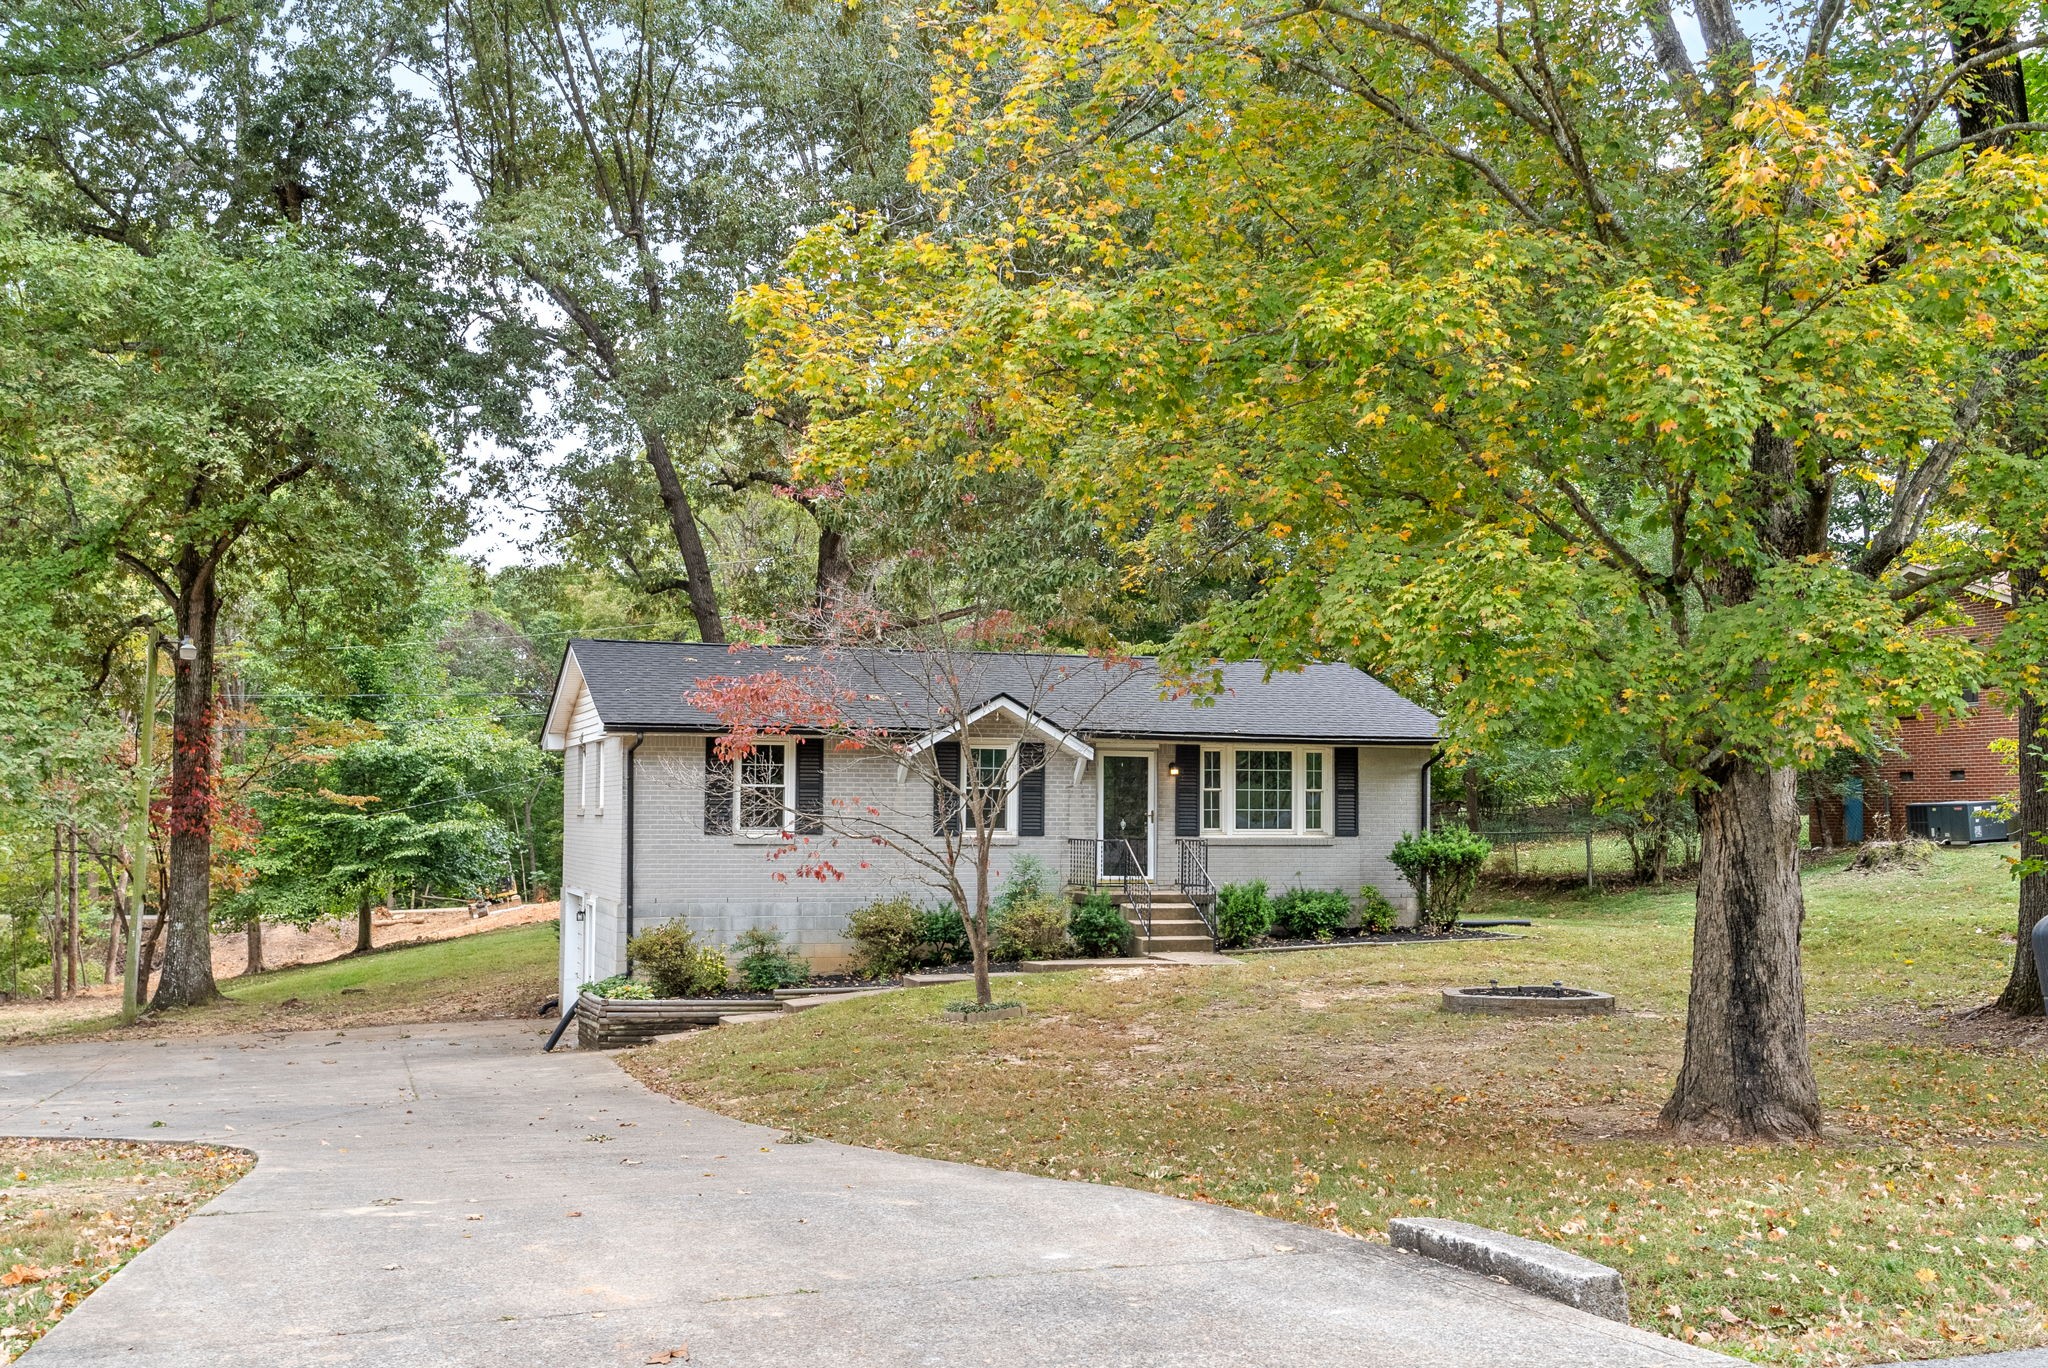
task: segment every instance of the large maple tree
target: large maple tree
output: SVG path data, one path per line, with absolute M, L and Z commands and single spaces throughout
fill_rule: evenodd
M 2040 42 L 2017 7 L 1696 5 L 1697 34 L 1682 32 L 1668 1 L 1480 4 L 998 0 L 942 16 L 946 58 L 913 170 L 951 209 L 944 227 L 910 237 L 852 219 L 809 235 L 780 278 L 739 303 L 759 342 L 753 384 L 773 401 L 805 404 L 810 468 L 846 476 L 881 458 L 1043 468 L 1141 560 L 1220 540 L 1257 548 L 1262 592 L 1211 614 L 1180 642 L 1185 652 L 1344 657 L 1440 689 L 1465 744 L 1504 718 L 1617 759 L 1647 747 L 1697 808 L 1702 856 L 1685 1060 L 1663 1117 L 1683 1136 L 1805 1138 L 1822 1119 L 1805 1036 L 1796 774 L 1842 748 L 1868 749 L 1900 713 L 1956 704 L 1971 663 L 1913 619 L 1999 553 L 1980 521 L 1954 516 L 1992 452 L 1985 415 L 2033 364 L 2042 305 L 2045 163 L 2030 150 L 2020 62 Z

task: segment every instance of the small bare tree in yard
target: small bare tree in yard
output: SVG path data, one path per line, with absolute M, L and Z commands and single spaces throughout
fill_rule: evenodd
M 1075 762 L 1091 753 L 1074 735 L 1141 671 L 1129 657 L 1031 653 L 1036 640 L 1004 614 L 970 614 L 899 625 L 877 615 L 840 613 L 823 636 L 838 643 L 800 648 L 735 646 L 735 673 L 701 681 L 687 698 L 730 728 L 714 750 L 732 769 L 718 781 L 736 786 L 730 794 L 712 793 L 706 802 L 732 802 L 739 825 L 758 830 L 784 821 L 782 763 L 796 764 L 797 810 L 770 858 L 795 860 L 797 877 L 833 882 L 874 867 L 869 851 L 888 851 L 959 908 L 972 952 L 976 1002 L 990 1004 L 991 870 L 997 837 L 1017 825 L 1012 816 L 1036 792 L 1042 822 L 1042 779 L 1062 749 Z M 860 791 L 824 798 L 824 756 L 826 751 L 864 758 Z M 795 750 L 763 751 L 766 738 L 799 737 Z M 804 755 L 801 741 L 815 738 L 816 750 Z

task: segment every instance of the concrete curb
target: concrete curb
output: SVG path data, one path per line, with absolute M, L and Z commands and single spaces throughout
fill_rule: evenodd
M 1614 1269 L 1553 1246 L 1460 1221 L 1431 1218 L 1396 1218 L 1389 1222 L 1389 1236 L 1394 1246 L 1510 1283 L 1597 1316 L 1627 1324 L 1627 1293 L 1620 1274 Z

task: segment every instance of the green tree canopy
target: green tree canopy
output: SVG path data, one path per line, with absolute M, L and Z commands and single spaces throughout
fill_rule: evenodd
M 1681 43 L 1668 7 L 1267 4 L 1227 9 L 1011 0 L 945 13 L 942 71 L 913 170 L 956 216 L 949 228 L 909 235 L 853 219 L 807 236 L 782 280 L 754 289 L 739 306 L 762 342 L 753 381 L 773 401 L 806 407 L 808 469 L 830 474 L 940 446 L 972 465 L 1036 469 L 1092 508 L 1141 564 L 1224 522 L 1255 544 L 1264 591 L 1183 636 L 1184 652 L 1347 658 L 1443 689 L 1454 738 L 1467 745 L 1500 720 L 1612 762 L 1646 746 L 1700 805 L 1704 860 L 1687 1058 L 1666 1117 L 1688 1134 L 1805 1136 L 1819 1127 L 1799 976 L 1796 769 L 1841 748 L 1869 748 L 1900 712 L 1956 705 L 1969 661 L 1907 620 L 1944 583 L 1908 569 L 1980 555 L 1975 524 L 1933 521 L 1937 497 L 1981 475 L 1984 405 L 2029 366 L 2040 334 L 2046 162 L 2016 143 L 2019 11 L 1980 6 L 1965 19 L 1911 5 L 1699 6 L 1704 47 Z M 1860 529 L 1834 516 L 1844 490 L 1875 490 Z

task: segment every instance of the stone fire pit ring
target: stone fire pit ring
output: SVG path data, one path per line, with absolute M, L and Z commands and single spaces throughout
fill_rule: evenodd
M 1558 983 L 1547 985 L 1494 985 L 1448 989 L 1442 991 L 1442 1010 L 1455 1013 L 1489 1013 L 1526 1016 L 1570 1016 L 1611 1014 L 1615 1007 L 1614 995 L 1594 990 L 1568 987 Z

